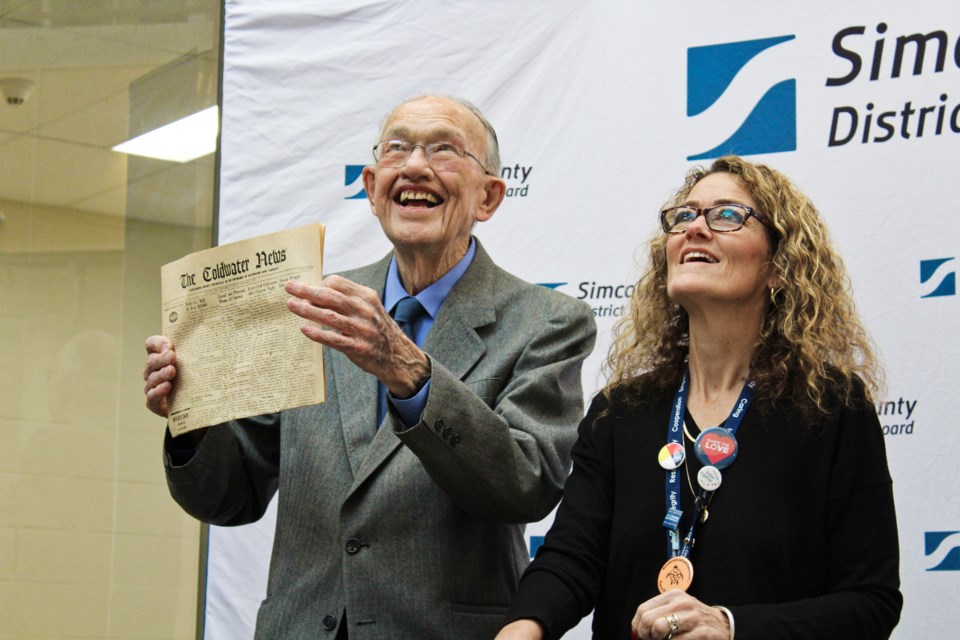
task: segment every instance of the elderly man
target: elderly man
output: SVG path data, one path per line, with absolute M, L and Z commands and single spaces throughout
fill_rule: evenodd
M 471 233 L 474 223 L 490 219 L 505 195 L 495 131 L 474 106 L 460 100 L 427 95 L 402 103 L 389 114 L 363 178 L 372 210 L 395 249 L 378 263 L 324 279 L 318 287 L 290 281 L 288 309 L 305 320 L 303 335 L 325 346 L 327 400 L 323 404 L 222 424 L 165 441 L 167 479 L 173 497 L 194 517 L 218 525 L 240 525 L 259 519 L 279 487 L 278 514 L 267 596 L 257 616 L 258 638 L 335 638 L 368 639 L 493 638 L 528 559 L 522 525 L 546 517 L 560 498 L 577 423 L 582 414 L 581 363 L 594 346 L 595 326 L 588 305 L 551 290 L 526 283 L 498 268 Z M 159 335 L 147 339 L 146 394 L 148 407 L 163 417 L 176 373 L 174 345 Z

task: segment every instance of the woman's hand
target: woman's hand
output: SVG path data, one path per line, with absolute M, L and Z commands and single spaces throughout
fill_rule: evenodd
M 541 626 L 537 621 L 530 619 L 521 619 L 512 622 L 505 626 L 496 636 L 495 640 L 542 640 L 544 636 L 543 630 Z
M 643 603 L 639 606 L 631 623 L 632 637 L 644 640 L 663 640 L 667 638 L 690 640 L 728 640 L 730 636 L 729 622 L 725 614 L 715 607 L 706 605 L 688 594 L 678 590 L 670 590 Z

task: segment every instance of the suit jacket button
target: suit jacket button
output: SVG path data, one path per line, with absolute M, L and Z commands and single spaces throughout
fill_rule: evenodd
M 364 545 L 361 542 L 361 541 L 355 538 L 350 538 L 346 543 L 345 547 L 347 554 L 354 555 L 359 552 Z
M 450 443 L 451 447 L 455 447 L 461 440 L 461 438 L 459 434 L 453 434 L 451 438 L 450 439 Z
M 442 434 L 442 438 L 446 439 L 450 437 L 452 433 L 452 428 L 448 426 L 444 428 Z
M 437 419 L 434 426 L 436 431 L 440 432 L 444 429 L 445 425 L 443 419 Z
M 322 622 L 323 628 L 328 631 L 335 629 L 337 625 L 337 618 L 331 614 L 327 614 L 323 617 Z

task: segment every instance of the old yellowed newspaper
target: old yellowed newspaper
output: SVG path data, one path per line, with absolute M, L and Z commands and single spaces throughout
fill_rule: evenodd
M 292 278 L 315 284 L 322 280 L 323 224 L 313 224 L 193 253 L 161 268 L 163 332 L 171 341 L 177 354 L 177 375 L 170 401 L 169 426 L 172 436 L 232 419 L 236 419 L 325 401 L 322 346 L 304 337 L 298 328 L 305 322 L 286 309 L 285 283 Z

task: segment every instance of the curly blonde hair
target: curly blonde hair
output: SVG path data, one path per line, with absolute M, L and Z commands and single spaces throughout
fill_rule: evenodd
M 681 204 L 700 180 L 714 173 L 731 173 L 746 188 L 773 230 L 768 230 L 774 267 L 782 287 L 772 292 L 771 299 L 751 361 L 751 373 L 757 384 L 757 393 L 776 402 L 787 400 L 807 414 L 823 414 L 831 411 L 826 392 L 837 393 L 844 404 L 849 404 L 858 379 L 863 381 L 867 398 L 881 391 L 883 374 L 871 341 L 855 309 L 849 277 L 814 204 L 782 174 L 762 164 L 754 164 L 734 155 L 718 158 L 707 170 L 698 166 L 689 171 L 684 184 L 666 206 Z M 647 391 L 672 391 L 678 387 L 685 371 L 689 340 L 687 313 L 667 296 L 666 234 L 659 231 L 648 241 L 648 268 L 638 281 L 628 312 L 614 327 L 613 342 L 603 369 L 608 381 L 602 392 L 610 400 L 615 389 L 621 398 L 637 398 Z

